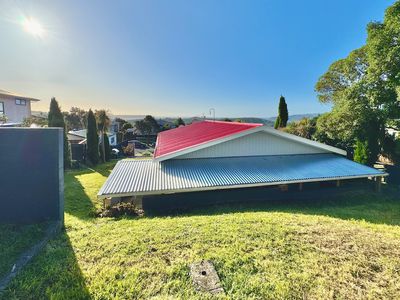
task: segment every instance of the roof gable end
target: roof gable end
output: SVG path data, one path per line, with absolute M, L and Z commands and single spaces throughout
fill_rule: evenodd
M 257 123 L 256 125 L 246 129 L 214 138 L 214 135 L 202 142 L 184 147 L 176 147 L 176 150 L 167 152 L 160 155 L 160 151 L 159 144 L 160 141 L 158 137 L 154 160 L 158 161 L 162 161 L 174 158 L 179 158 L 179 157 L 193 152 L 229 141 L 261 131 L 298 143 L 340 155 L 345 155 L 348 153 L 341 149 L 304 138 L 265 126 L 261 126 Z M 175 138 L 171 141 L 178 140 L 182 137 L 178 134 L 174 133 Z M 195 131 L 188 130 L 185 134 L 191 134 L 195 135 Z M 226 121 L 221 123 L 227 123 Z

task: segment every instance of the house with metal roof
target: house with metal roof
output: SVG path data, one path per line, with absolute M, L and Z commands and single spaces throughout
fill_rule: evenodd
M 346 158 L 346 151 L 324 144 L 283 132 L 261 124 L 213 121 L 203 121 L 162 132 L 158 134 L 154 155 L 152 159 L 128 159 L 119 161 L 98 193 L 99 199 L 118 199 L 125 197 L 132 197 L 141 201 L 142 196 L 214 190 L 245 188 L 265 186 L 278 186 L 311 182 L 336 181 L 342 180 L 367 178 L 379 180 L 388 174 L 370 167 L 357 163 Z

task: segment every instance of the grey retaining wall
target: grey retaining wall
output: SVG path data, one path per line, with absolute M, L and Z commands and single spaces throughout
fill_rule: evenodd
M 63 222 L 64 208 L 64 186 L 63 163 L 63 130 L 59 128 L 0 128 L 0 223 L 29 223 L 50 220 L 55 220 Z

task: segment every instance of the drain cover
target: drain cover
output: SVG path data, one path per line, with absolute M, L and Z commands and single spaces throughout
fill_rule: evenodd
M 199 261 L 201 262 L 196 262 L 190 265 L 190 275 L 197 290 L 207 292 L 214 294 L 221 293 L 225 293 L 222 287 L 217 273 L 211 261 Z

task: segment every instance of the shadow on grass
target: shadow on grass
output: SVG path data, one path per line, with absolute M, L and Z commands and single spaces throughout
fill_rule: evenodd
M 116 164 L 117 160 L 112 161 L 97 166 L 93 169 L 85 166 L 78 170 L 70 170 L 65 173 L 64 178 L 65 185 L 64 189 L 65 203 L 65 212 L 81 219 L 88 219 L 93 218 L 96 214 L 96 209 L 95 205 L 90 197 L 86 194 L 85 188 L 78 179 L 78 176 L 87 175 L 98 173 L 103 176 L 107 177 L 110 173 L 115 164 Z M 99 189 L 102 183 L 102 181 L 97 178 L 93 182 L 99 181 Z
M 20 255 L 31 247 L 36 243 L 42 239 L 45 233 L 48 223 L 44 222 L 43 223 L 33 224 L 0 224 L 0 277 L 4 276 L 11 270 L 13 265 Z
M 64 194 L 65 198 L 64 211 L 69 214 L 82 219 L 89 219 L 95 217 L 96 209 L 93 203 L 86 193 L 83 186 L 75 176 L 76 174 L 71 173 L 65 175 L 65 190 Z M 90 171 L 87 172 L 90 173 Z
M 2 296 L 0 293 L 0 298 L 5 299 L 89 299 L 91 298 L 85 284 L 85 280 L 79 266 L 72 246 L 68 236 L 65 231 L 61 231 L 54 239 L 50 240 L 43 250 L 24 268 L 10 284 Z
M 329 187 L 311 189 L 300 192 L 296 190 L 282 192 L 269 188 L 255 188 L 195 193 L 188 193 L 144 198 L 144 207 L 147 216 L 171 216 L 214 215 L 227 213 L 268 211 L 273 212 L 282 212 L 315 215 L 323 215 L 348 220 L 352 219 L 365 221 L 377 224 L 400 225 L 400 201 L 399 192 L 393 187 L 384 187 L 382 193 L 375 193 L 372 185 L 361 185 L 354 187 L 350 186 L 338 188 Z

